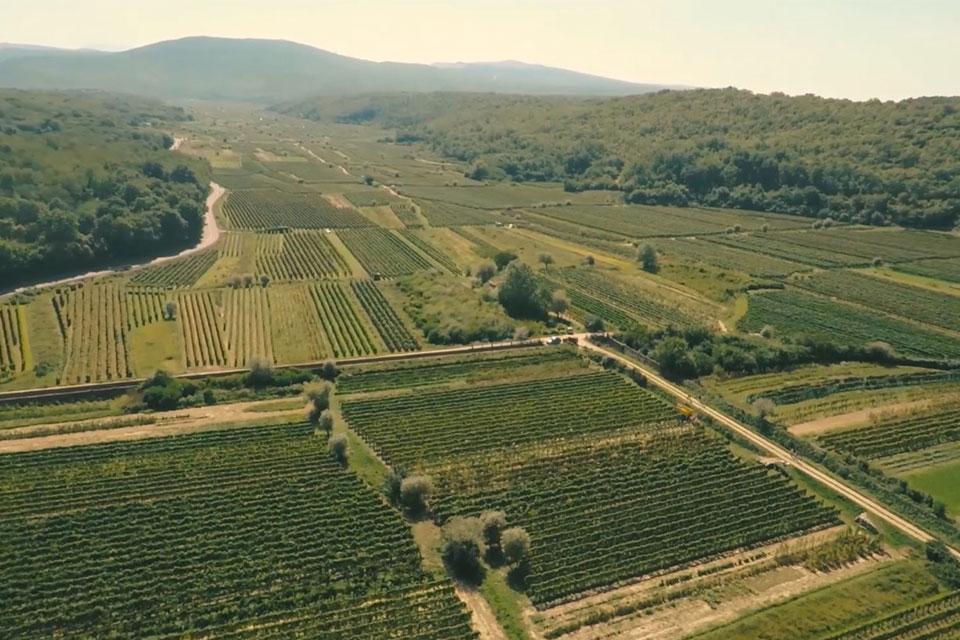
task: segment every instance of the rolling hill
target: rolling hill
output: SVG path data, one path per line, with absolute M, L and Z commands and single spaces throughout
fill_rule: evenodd
M 660 85 L 637 84 L 560 69 L 514 62 L 432 65 L 369 61 L 348 57 L 290 41 L 189 37 L 115 53 L 38 49 L 18 45 L 10 47 L 6 56 L 0 52 L 0 86 L 29 89 L 95 89 L 124 92 L 163 98 L 274 103 L 317 95 L 334 95 L 397 91 L 471 91 L 513 93 L 610 96 L 644 93 L 666 88 Z

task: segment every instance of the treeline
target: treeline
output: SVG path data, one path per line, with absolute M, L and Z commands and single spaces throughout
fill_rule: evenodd
M 895 223 L 914 227 L 949 228 L 957 224 L 960 204 L 960 98 L 924 98 L 895 102 L 834 100 L 811 96 L 759 95 L 734 89 L 663 92 L 622 98 L 585 100 L 581 99 L 458 94 L 394 95 L 316 100 L 279 107 L 282 111 L 313 119 L 379 124 L 394 129 L 397 143 L 422 142 L 441 154 L 470 164 L 467 176 L 479 180 L 562 181 L 568 190 L 607 189 L 622 191 L 626 202 L 680 206 L 697 205 L 770 211 L 876 225 Z
M 201 234 L 209 170 L 202 163 L 167 151 L 174 141 L 162 131 L 189 117 L 183 110 L 148 100 L 94 93 L 52 93 L 0 90 L 0 282 L 7 286 L 30 282 L 48 275 L 77 273 L 120 261 L 137 261 L 194 244 Z

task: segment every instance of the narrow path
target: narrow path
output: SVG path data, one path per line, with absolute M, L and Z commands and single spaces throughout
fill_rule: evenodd
M 746 426 L 695 398 L 684 389 L 667 380 L 649 368 L 638 364 L 616 352 L 596 345 L 587 340 L 581 340 L 580 345 L 615 359 L 630 368 L 642 373 L 648 381 L 700 412 L 733 431 L 762 450 L 790 464 L 799 471 L 829 488 L 885 521 L 916 540 L 924 543 L 936 539 L 933 535 L 892 511 L 876 500 L 847 485 Z M 951 552 L 960 559 L 960 551 L 950 547 Z

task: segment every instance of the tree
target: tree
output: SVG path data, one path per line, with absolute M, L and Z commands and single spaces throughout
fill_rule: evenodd
M 531 543 L 529 535 L 523 528 L 517 527 L 512 527 L 503 531 L 501 537 L 501 545 L 504 555 L 508 562 L 515 564 L 520 564 L 524 562 L 528 559 L 531 547 Z
M 431 479 L 425 476 L 410 476 L 403 479 L 400 486 L 400 504 L 410 513 L 414 515 L 420 514 L 427 509 L 429 498 L 433 490 L 433 485 Z
M 329 440 L 329 447 L 331 454 L 335 460 L 343 464 L 347 462 L 349 444 L 347 436 L 344 434 L 339 434 L 332 436 Z
M 335 364 L 330 361 L 325 361 L 321 366 L 319 372 L 319 377 L 327 381 L 333 382 L 339 374 L 339 372 Z
M 597 332 L 604 331 L 605 327 L 604 322 L 601 318 L 593 315 L 589 315 L 585 320 L 584 325 L 587 331 L 593 332 Z
M 261 358 L 255 358 L 250 361 L 249 371 L 246 377 L 246 385 L 254 388 L 267 386 L 273 383 L 274 377 L 272 366 L 268 360 Z
M 444 563 L 452 574 L 459 579 L 477 583 L 481 582 L 483 575 L 483 568 L 479 560 L 485 552 L 481 522 L 476 518 L 453 517 L 443 527 L 442 532 L 443 546 L 441 554 Z
M 587 255 L 583 258 L 582 263 L 585 266 L 594 266 L 595 262 L 595 259 L 593 255 Z
M 544 269 L 546 270 L 554 263 L 554 259 L 552 255 L 548 253 L 541 253 L 538 257 L 538 262 L 542 264 Z
M 385 479 L 382 487 L 382 491 L 384 495 L 390 503 L 395 506 L 399 505 L 401 497 L 401 488 L 403 477 L 401 474 L 395 471 L 391 471 Z
M 545 316 L 547 304 L 547 294 L 539 285 L 530 267 L 524 264 L 520 263 L 509 266 L 504 282 L 498 288 L 498 300 L 508 314 L 514 317 L 541 318 Z
M 517 254 L 507 251 L 502 251 L 494 254 L 493 260 L 498 271 L 501 271 L 505 268 L 512 262 L 518 258 Z
M 553 292 L 549 305 L 550 311 L 556 314 L 558 321 L 569 308 L 569 301 L 564 291 L 560 290 Z
M 640 250 L 638 254 L 638 258 L 644 271 L 651 273 L 657 273 L 659 270 L 659 264 L 657 250 L 651 245 L 646 243 Z
M 331 387 L 327 382 L 306 384 L 303 390 L 304 398 L 307 403 L 307 418 L 310 423 L 321 428 L 328 434 L 332 429 L 332 417 L 329 413 Z M 327 418 L 323 418 L 326 413 Z
M 178 308 L 176 302 L 172 300 L 167 300 L 164 305 L 164 315 L 167 320 L 171 321 L 176 320 Z
M 267 274 L 262 274 L 259 278 L 260 285 L 262 288 L 266 288 L 269 284 L 270 282 L 270 278 Z
M 759 398 L 753 402 L 753 408 L 758 420 L 760 430 L 764 433 L 769 433 L 773 427 L 770 418 L 776 408 L 775 402 L 768 398 Z
M 184 393 L 184 387 L 182 383 L 165 371 L 157 370 L 152 376 L 141 385 L 143 404 L 154 411 L 166 411 L 176 409 Z
M 500 547 L 501 535 L 507 524 L 507 517 L 504 511 L 486 511 L 480 514 L 480 521 L 484 543 L 489 547 Z
M 496 273 L 496 266 L 491 263 L 485 263 L 478 266 L 475 273 L 478 281 L 482 284 L 484 284 L 490 280 Z
M 317 432 L 322 431 L 328 437 L 331 435 L 334 424 L 334 419 L 329 409 L 323 410 L 319 412 L 319 415 L 316 414 L 316 406 L 312 404 L 308 412 L 308 420 L 317 427 Z

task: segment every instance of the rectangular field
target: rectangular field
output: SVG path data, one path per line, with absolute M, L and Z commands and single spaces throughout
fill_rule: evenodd
M 62 290 L 52 299 L 65 341 L 65 362 L 60 380 L 60 384 L 77 384 L 115 380 L 131 377 L 133 373 L 127 346 L 127 320 L 126 297 L 122 286 L 112 282 L 100 284 L 85 284 Z
M 337 208 L 319 194 L 300 194 L 277 190 L 266 189 L 234 191 L 229 194 L 222 210 L 231 229 L 267 229 L 280 228 L 311 229 L 357 227 L 370 226 L 370 221 L 353 209 Z
M 394 277 L 433 268 L 432 264 L 412 247 L 390 230 L 377 228 L 367 229 L 347 229 L 336 232 L 339 237 L 371 276 Z

